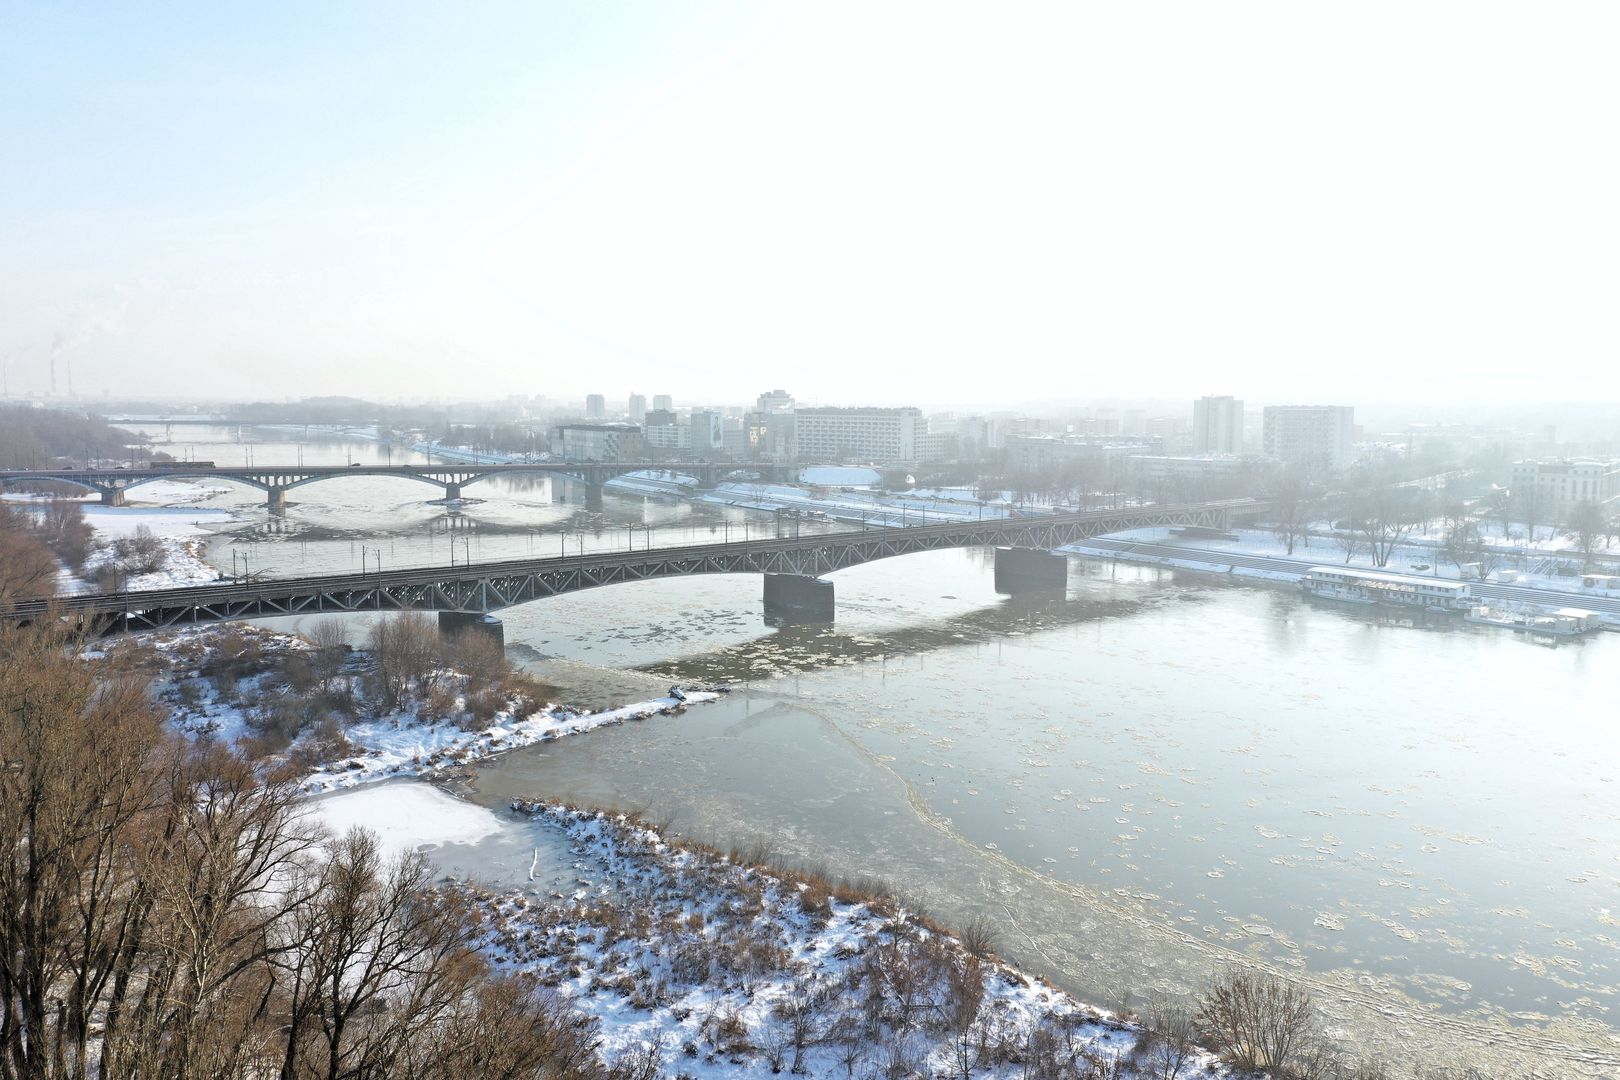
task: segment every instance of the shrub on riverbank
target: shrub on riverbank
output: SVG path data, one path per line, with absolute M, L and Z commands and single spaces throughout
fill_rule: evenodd
M 333 619 L 317 621 L 303 638 L 239 623 L 181 631 L 159 638 L 144 636 L 121 639 L 106 646 L 110 664 L 157 682 L 159 696 L 181 728 L 226 739 L 260 762 L 289 760 L 308 771 L 340 761 L 364 749 L 352 744 L 348 733 L 357 724 L 434 725 L 449 723 L 463 731 L 481 732 L 502 713 L 521 716 L 542 713 L 554 691 L 544 683 L 515 669 L 494 644 L 466 637 L 443 642 L 430 621 L 419 616 L 403 616 L 399 627 L 373 635 L 370 642 L 382 650 L 355 650 L 349 646 L 343 622 Z

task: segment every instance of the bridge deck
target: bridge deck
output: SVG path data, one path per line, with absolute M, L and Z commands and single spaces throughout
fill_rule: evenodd
M 929 550 L 994 545 L 1047 549 L 1119 529 L 1181 524 L 1224 527 L 1231 513 L 1250 511 L 1257 505 L 1248 499 L 1223 502 L 821 534 L 812 536 L 701 544 L 482 563 L 450 567 L 408 567 L 371 573 L 288 578 L 244 584 L 231 583 L 176 589 L 73 596 L 17 604 L 8 616 L 32 619 L 53 610 L 70 615 L 106 617 L 108 631 L 282 615 L 371 610 L 429 610 L 492 611 L 560 593 L 632 581 L 708 573 L 754 573 L 817 576 L 874 560 Z

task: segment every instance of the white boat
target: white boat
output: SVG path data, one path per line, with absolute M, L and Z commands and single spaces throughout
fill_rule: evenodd
M 1386 605 L 1445 612 L 1460 612 L 1468 610 L 1472 602 L 1470 586 L 1466 582 L 1437 578 L 1420 577 L 1347 567 L 1317 566 L 1310 568 L 1299 584 L 1312 595 L 1345 602 Z
M 1486 605 L 1476 605 L 1470 609 L 1464 617 L 1466 621 L 1477 624 L 1490 625 L 1532 634 L 1556 636 L 1575 636 L 1604 629 L 1600 617 L 1597 613 L 1583 609 L 1571 608 L 1546 609 L 1540 608 L 1517 610 Z

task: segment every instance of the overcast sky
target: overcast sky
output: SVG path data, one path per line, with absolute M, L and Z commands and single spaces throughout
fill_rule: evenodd
M 386 397 L 668 392 L 686 400 L 743 400 L 778 384 L 816 401 L 986 405 L 1042 397 L 1239 395 L 1249 399 L 1363 402 L 1397 399 L 1620 399 L 1620 34 L 1620 6 L 1604 3 L 1062 3 L 519 3 L 35 4 L 0 1 L 0 348 L 11 390 L 47 388 L 52 350 L 80 393 Z

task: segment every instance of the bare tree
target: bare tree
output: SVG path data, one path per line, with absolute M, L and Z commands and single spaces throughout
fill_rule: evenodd
M 348 628 L 340 618 L 330 617 L 315 622 L 311 627 L 307 636 L 313 648 L 313 670 L 323 690 L 329 689 L 332 682 L 341 672 L 348 652 Z
M 1513 513 L 1525 526 L 1527 541 L 1532 544 L 1536 541 L 1536 529 L 1541 523 L 1541 499 L 1538 485 L 1530 483 L 1511 491 L 1511 504 Z
M 1386 567 L 1394 552 L 1428 516 L 1424 493 L 1412 487 L 1379 486 L 1363 492 L 1355 501 L 1355 527 L 1360 533 L 1364 546 L 1372 557 L 1375 566 Z
M 41 598 L 52 595 L 58 570 L 58 563 L 48 548 L 35 536 L 22 514 L 0 503 L 0 605 L 24 599 Z
M 1242 1069 L 1263 1071 L 1282 1076 L 1294 1075 L 1296 1067 L 1318 1056 L 1319 1039 L 1313 1002 L 1305 990 L 1271 975 L 1230 970 L 1216 978 L 1197 1012 L 1196 1024 L 1208 1045 L 1229 1062 Z
M 1142 1036 L 1135 1051 L 1139 1071 L 1145 1080 L 1178 1080 L 1193 1066 L 1200 1052 L 1196 1039 L 1196 1028 L 1192 1017 L 1185 1009 L 1162 1006 L 1151 1011 L 1145 1019 Z
M 1484 534 L 1479 522 L 1467 518 L 1456 521 L 1449 526 L 1444 538 L 1443 549 L 1448 559 L 1460 570 L 1468 566 L 1477 566 L 1480 577 L 1484 577 L 1496 566 L 1498 558 Z
M 1277 540 L 1285 544 L 1287 554 L 1292 555 L 1299 540 L 1306 536 L 1309 525 L 1316 511 L 1315 500 L 1306 479 L 1296 471 L 1288 470 L 1280 474 L 1270 493 L 1272 531 Z
M 369 644 L 373 660 L 373 680 L 376 693 L 375 707 L 384 712 L 395 710 L 402 705 L 412 688 L 426 688 L 438 664 L 440 644 L 436 628 L 426 616 L 419 612 L 411 612 L 381 620 L 372 627 Z
M 1569 517 L 1568 526 L 1575 537 L 1583 558 L 1583 568 L 1590 568 L 1593 553 L 1598 541 L 1606 535 L 1610 527 L 1608 517 L 1600 505 L 1591 501 L 1583 501 L 1574 507 Z

